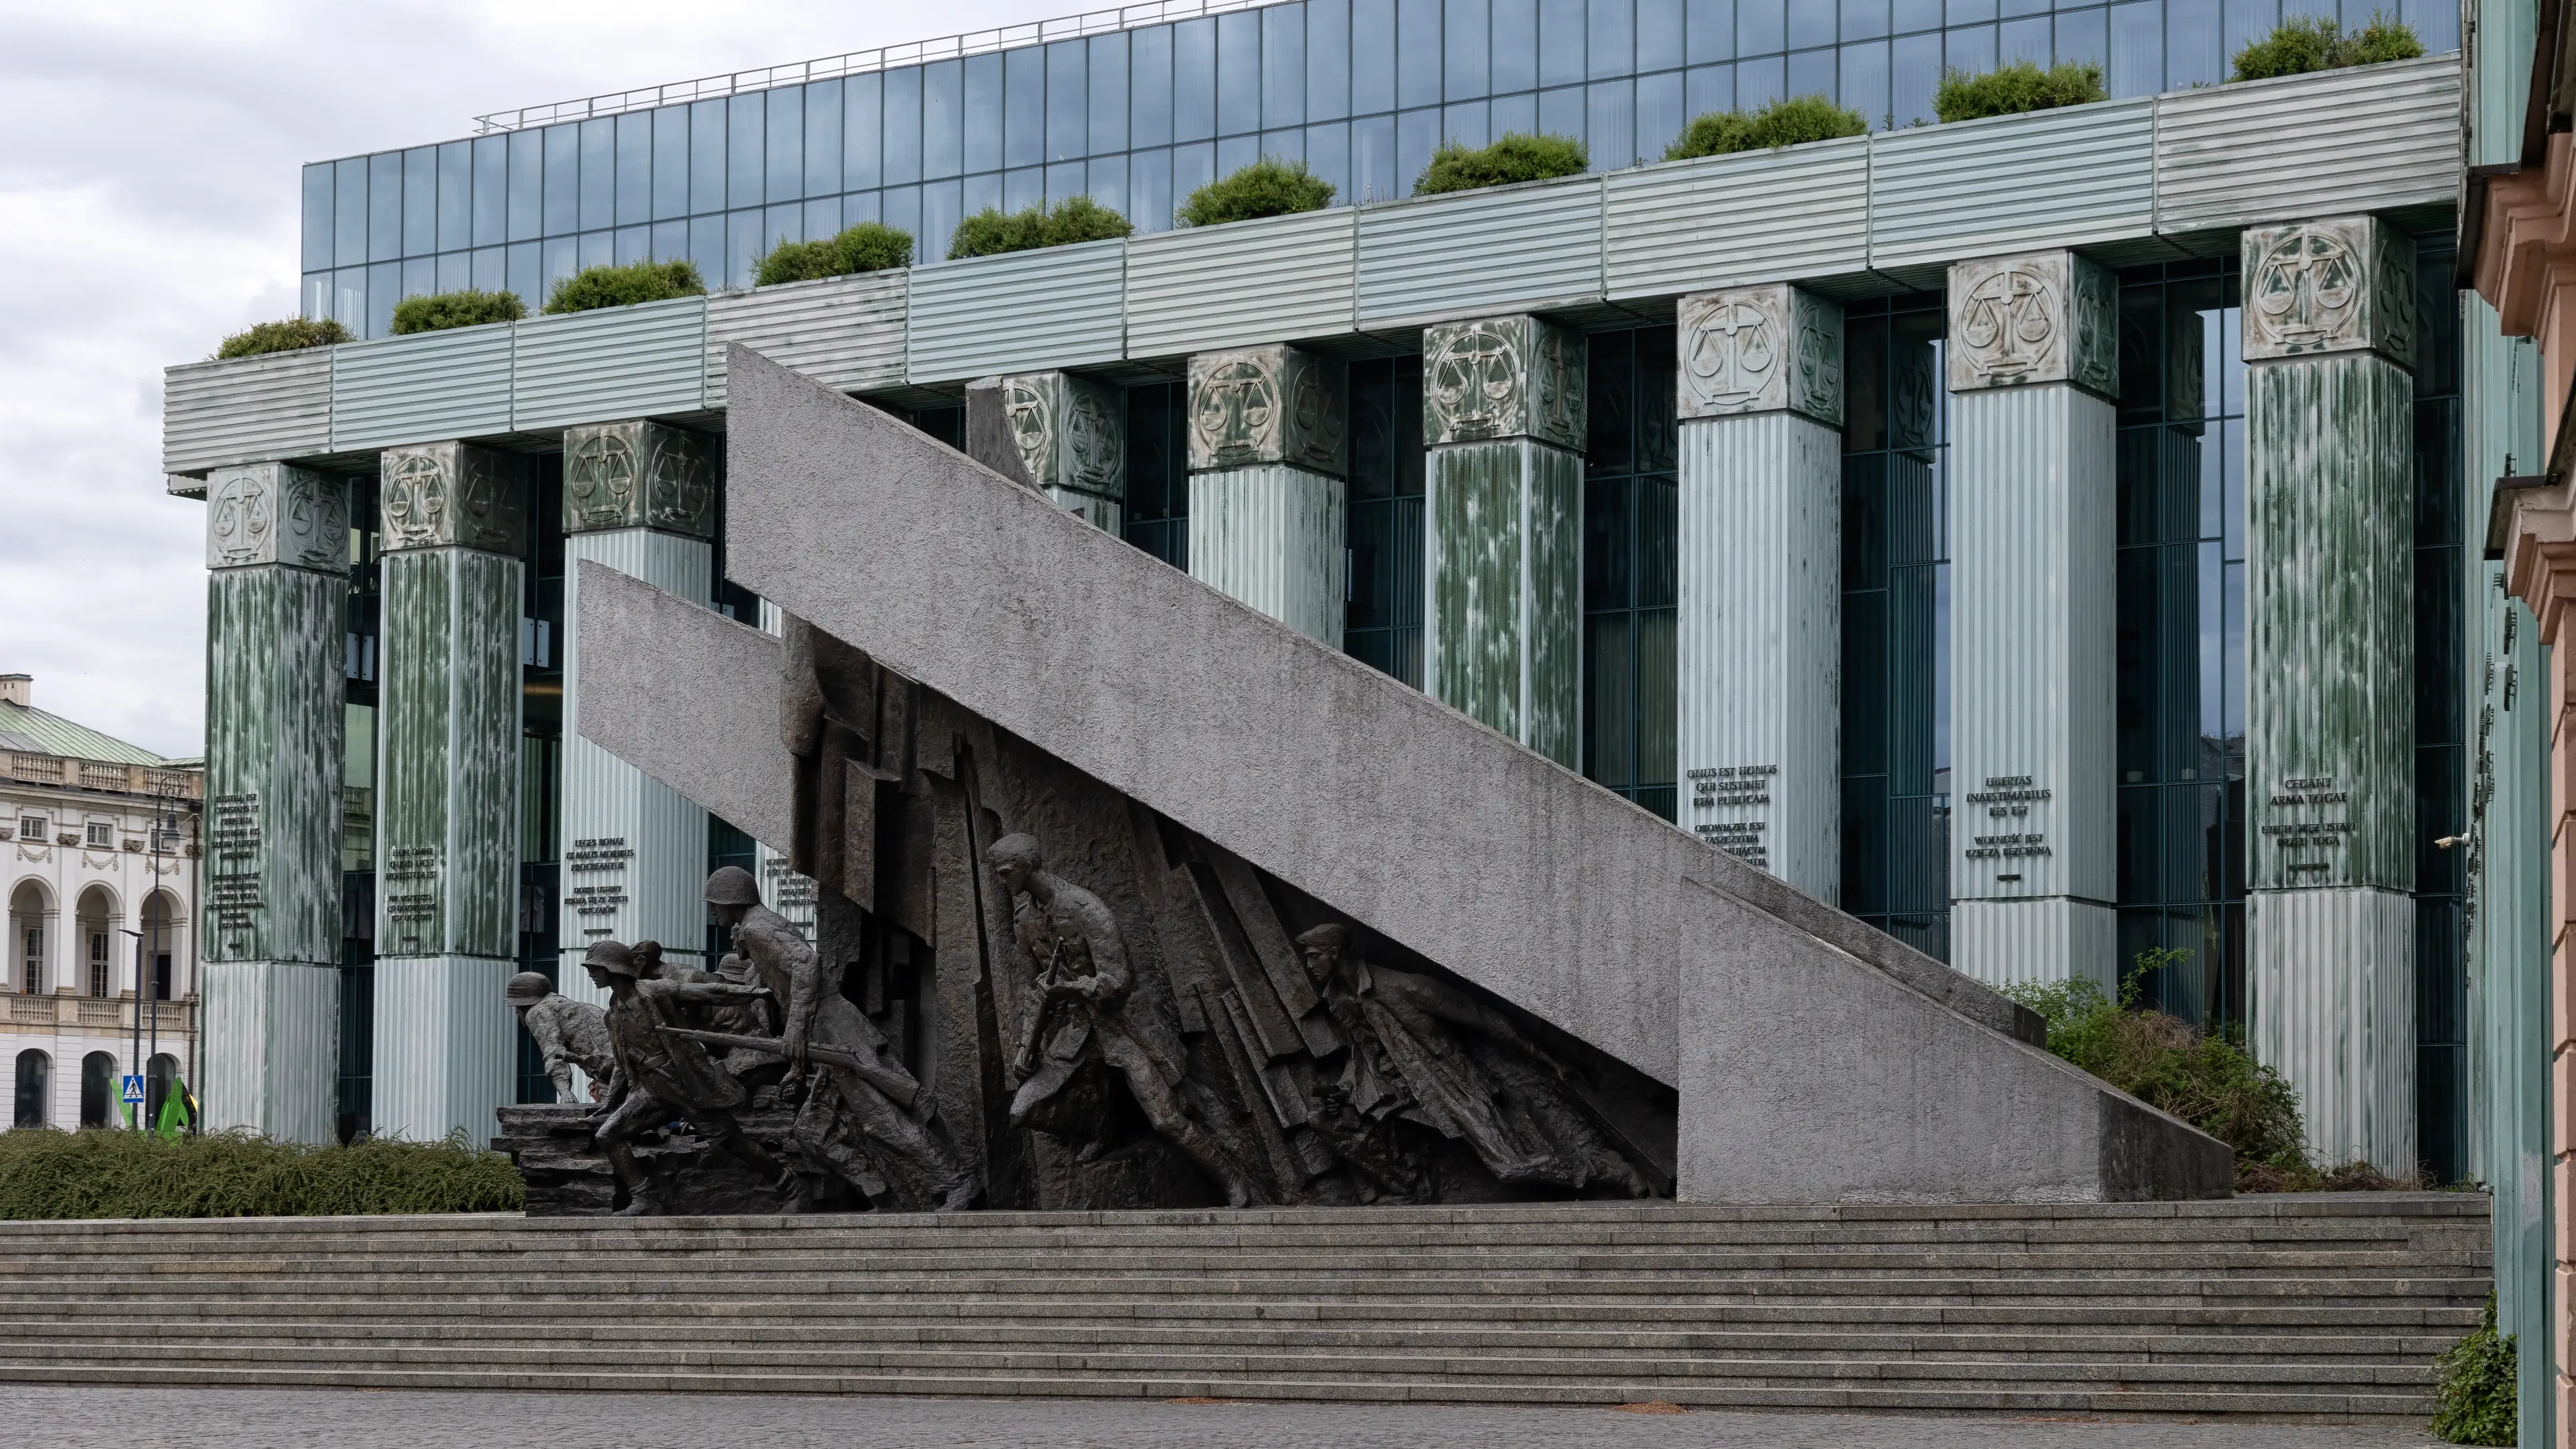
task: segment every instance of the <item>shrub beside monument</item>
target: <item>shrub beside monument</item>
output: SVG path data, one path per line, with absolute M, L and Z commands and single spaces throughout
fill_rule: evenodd
M 0 1219 L 203 1218 L 517 1211 L 524 1205 L 524 1188 L 506 1156 L 467 1148 L 460 1138 L 434 1144 L 375 1139 L 346 1146 L 307 1146 L 239 1132 L 165 1138 L 153 1133 L 96 1129 L 77 1132 L 22 1130 L 0 1134 Z

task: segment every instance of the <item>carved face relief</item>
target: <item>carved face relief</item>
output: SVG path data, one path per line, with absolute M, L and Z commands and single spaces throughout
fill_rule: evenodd
M 1204 469 L 1237 466 L 1278 459 L 1282 417 L 1276 350 L 1264 349 L 1269 355 L 1231 354 L 1212 360 L 1203 373 L 1195 366 L 1190 393 L 1193 465 Z
M 1791 408 L 1834 427 L 1843 421 L 1844 387 L 1842 356 L 1842 321 L 1840 307 L 1803 292 L 1792 291 L 1790 312 L 1793 323 L 1792 367 L 1789 378 L 1789 399 Z
M 1346 470 L 1346 431 L 1339 370 L 1307 354 L 1291 351 L 1288 355 L 1287 451 L 1291 460 L 1318 471 L 1339 474 Z
M 1105 398 L 1087 387 L 1069 390 L 1068 405 L 1064 410 L 1061 449 L 1066 483 L 1072 487 L 1099 494 L 1123 495 L 1123 430 Z
M 1971 367 L 1981 376 L 1996 382 L 2030 380 L 2053 360 L 2062 337 L 2058 323 L 2063 309 L 2063 295 L 2050 277 L 2035 269 L 2010 266 L 1994 271 L 1976 283 L 1959 305 L 1957 342 Z
M 647 521 L 651 526 L 698 537 L 711 537 L 714 487 L 706 454 L 696 438 L 668 429 L 647 427 L 654 446 L 650 449 L 647 482 Z
M 2403 365 L 2412 366 L 2415 319 L 2412 243 L 2376 217 L 2356 216 L 2250 230 L 2244 234 L 2242 257 L 2245 291 L 2243 349 L 2247 359 L 2276 359 L 2323 352 L 2375 350 Z
M 269 469 L 235 470 L 210 491 L 208 567 L 234 567 L 274 561 L 274 518 L 275 488 Z
M 606 427 L 578 429 L 567 431 L 563 481 L 567 531 L 582 531 L 629 526 L 638 519 L 637 495 L 638 471 L 634 425 L 614 425 Z
M 2069 381 L 2104 396 L 2115 395 L 2118 370 L 2115 286 L 2107 270 L 2067 250 L 1955 263 L 1949 271 L 1949 386 L 1955 391 Z
M 1782 320 L 1773 308 L 1782 295 L 1774 288 L 1683 300 L 1682 374 L 1688 398 L 1683 416 L 1704 416 L 1755 411 L 1774 405 L 1787 341 Z
M 208 568 L 224 568 L 276 564 L 332 573 L 345 572 L 348 561 L 346 486 L 335 479 L 284 464 L 268 463 L 217 470 L 209 476 Z
M 448 541 L 452 487 L 448 476 L 447 457 L 440 452 L 425 448 L 400 450 L 387 455 L 383 477 L 383 530 L 386 548 L 427 547 Z
M 2116 283 L 2107 269 L 2079 257 L 2072 259 L 2072 295 L 2071 318 L 2074 339 L 2070 381 L 2105 398 L 2117 398 L 2118 335 Z
M 1504 436 L 1524 430 L 1528 364 L 1514 331 L 1496 323 L 1470 323 L 1441 335 L 1424 362 L 1425 396 L 1431 424 L 1427 441 L 1447 442 Z
M 1005 378 L 1001 391 L 1006 420 L 1028 476 L 1043 484 L 1049 479 L 1056 412 L 1052 392 L 1037 379 Z
M 456 545 L 503 553 L 516 553 L 522 540 L 524 490 L 530 473 L 527 459 L 454 442 L 394 448 L 381 455 L 382 531 L 386 550 Z

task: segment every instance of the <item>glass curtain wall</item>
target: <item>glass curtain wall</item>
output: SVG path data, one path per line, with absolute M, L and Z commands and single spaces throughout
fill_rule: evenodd
M 1597 169 L 1656 159 L 1692 115 L 1811 93 L 1830 95 L 1884 129 L 1926 121 L 1944 68 L 1982 71 L 2011 60 L 2103 62 L 2115 97 L 2220 82 L 2234 52 L 2291 13 L 2327 13 L 2357 27 L 2374 9 L 2401 13 L 2435 54 L 2458 47 L 2458 0 L 2143 0 L 2051 7 L 2019 0 L 1861 0 L 1294 0 L 1251 10 L 306 166 L 302 186 L 303 311 L 382 336 L 398 297 L 468 285 L 516 290 L 533 308 L 553 282 L 584 266 L 645 258 L 694 260 L 711 285 L 748 286 L 757 256 L 779 241 L 817 238 L 859 221 L 882 220 L 914 233 L 923 259 L 938 258 L 962 215 L 1089 194 L 1154 232 L 1193 188 L 1265 154 L 1305 162 L 1351 203 L 1402 197 L 1443 139 L 1479 146 L 1508 131 L 1549 131 L 1585 140 Z
M 2134 973 L 2143 1003 L 2196 1024 L 2241 1031 L 2245 1016 L 2245 595 L 2244 396 L 2236 265 L 2232 258 L 2151 266 L 2122 273 L 2117 464 L 2117 887 L 2119 954 L 2124 981 Z
M 1841 837 L 1841 909 L 1940 960 L 1949 948 L 1946 453 L 1947 391 L 1942 385 L 1943 298 L 1936 292 L 1848 305 L 1845 314 L 1846 418 L 1842 488 Z
M 1350 367 L 1350 476 L 1347 514 L 1348 558 L 1345 648 L 1352 656 L 1418 689 L 1422 687 L 1425 584 L 1423 409 L 1420 356 L 1407 356 L 1356 363 Z
M 2469 562 L 2462 527 L 2465 458 L 2460 417 L 2460 294 L 2454 287 L 2455 243 L 2449 232 L 2417 237 L 2416 491 L 2414 608 L 2416 657 L 2417 909 L 2419 1155 L 2441 1183 L 2469 1178 L 2465 850 L 2439 848 L 2435 840 L 2468 832 L 2468 763 L 2463 599 Z
M 1188 568 L 1187 533 L 1188 478 L 1187 469 L 1186 382 L 1145 384 L 1127 389 L 1129 470 L 1123 522 L 1124 536 L 1131 544 L 1181 570 Z
M 1671 821 L 1676 814 L 1677 438 L 1673 327 L 1593 334 L 1588 340 L 1588 428 L 1584 502 L 1583 771 L 1589 777 Z

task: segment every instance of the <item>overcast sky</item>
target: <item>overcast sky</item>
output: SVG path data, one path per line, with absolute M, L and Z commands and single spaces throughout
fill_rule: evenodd
M 203 505 L 166 496 L 158 466 L 161 369 L 208 357 L 223 334 L 297 310 L 299 166 L 309 161 L 460 137 L 479 113 L 969 31 L 1095 8 L 1040 0 L 948 0 L 940 5 L 646 0 L 370 0 L 367 4 L 0 0 L 0 534 L 0 671 L 34 674 L 36 704 L 168 755 L 202 751 L 204 636 Z

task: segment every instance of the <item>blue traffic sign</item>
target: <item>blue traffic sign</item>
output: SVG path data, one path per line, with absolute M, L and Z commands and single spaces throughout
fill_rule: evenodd
M 122 1079 L 121 1101 L 127 1105 L 140 1105 L 145 1101 L 144 1078 L 140 1075 L 125 1075 Z

